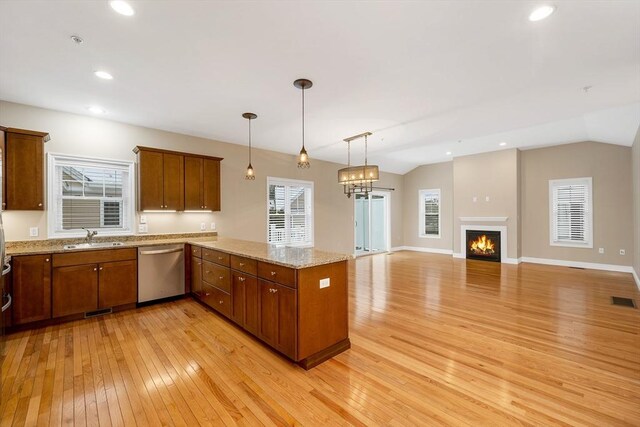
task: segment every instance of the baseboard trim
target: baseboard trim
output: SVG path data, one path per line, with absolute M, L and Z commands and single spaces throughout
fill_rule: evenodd
M 398 246 L 400 247 L 395 247 L 390 250 L 393 251 L 400 251 L 405 250 L 410 251 L 430 253 L 450 255 L 452 254 L 452 250 L 445 249 L 429 248 L 422 247 L 406 246 Z
M 640 278 L 638 273 L 632 267 L 632 274 L 634 278 L 636 284 L 639 290 L 640 290 Z
M 550 265 L 582 268 L 609 271 L 629 273 L 633 273 L 633 267 L 620 265 L 608 264 L 594 263 L 573 261 L 552 259 L 547 259 L 531 257 L 522 257 L 520 261 L 530 263 Z

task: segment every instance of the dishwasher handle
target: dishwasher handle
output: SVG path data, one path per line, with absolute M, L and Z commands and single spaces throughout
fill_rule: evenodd
M 184 248 L 178 248 L 176 249 L 164 249 L 160 250 L 142 251 L 139 252 L 140 255 L 152 255 L 167 254 L 172 253 L 183 252 Z
M 4 265 L 1 274 L 3 277 L 11 271 L 11 264 L 7 263 L 5 264 Z

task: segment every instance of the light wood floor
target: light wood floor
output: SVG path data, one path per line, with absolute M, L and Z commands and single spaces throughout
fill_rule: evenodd
M 8 336 L 2 371 L 0 425 L 221 425 L 492 425 L 640 425 L 640 310 L 611 306 L 610 295 L 640 298 L 630 275 L 527 264 L 512 266 L 452 259 L 448 256 L 404 252 L 360 258 L 351 265 L 350 310 L 352 349 L 306 373 L 190 299 Z

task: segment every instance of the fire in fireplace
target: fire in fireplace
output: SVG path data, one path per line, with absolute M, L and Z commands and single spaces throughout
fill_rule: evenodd
M 471 230 L 466 230 L 466 237 L 467 244 L 466 253 L 466 257 L 469 259 L 475 259 L 499 262 L 501 261 L 500 248 L 500 231 Z

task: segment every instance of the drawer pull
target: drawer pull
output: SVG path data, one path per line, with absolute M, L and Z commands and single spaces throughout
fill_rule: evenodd
M 223 257 L 222 256 L 218 256 L 218 260 L 223 260 Z
M 219 276 L 219 280 L 223 280 L 224 278 L 224 276 Z
M 207 270 L 206 269 L 205 274 L 209 274 L 211 272 Z
M 242 267 L 246 264 L 241 262 L 240 262 L 239 265 L 241 267 Z
M 274 276 L 278 273 L 275 271 L 271 271 L 271 275 Z
M 41 203 L 39 203 L 38 206 L 41 207 L 44 205 Z
M 223 304 L 223 300 L 220 300 L 219 303 L 220 304 L 222 305 Z
M 270 288 L 269 291 L 273 293 L 277 293 L 278 290 L 276 289 Z
M 208 291 L 207 293 L 206 291 L 205 296 L 207 296 L 207 297 L 211 295 Z
M 244 282 L 246 279 L 244 277 L 240 277 L 238 278 L 240 282 Z

